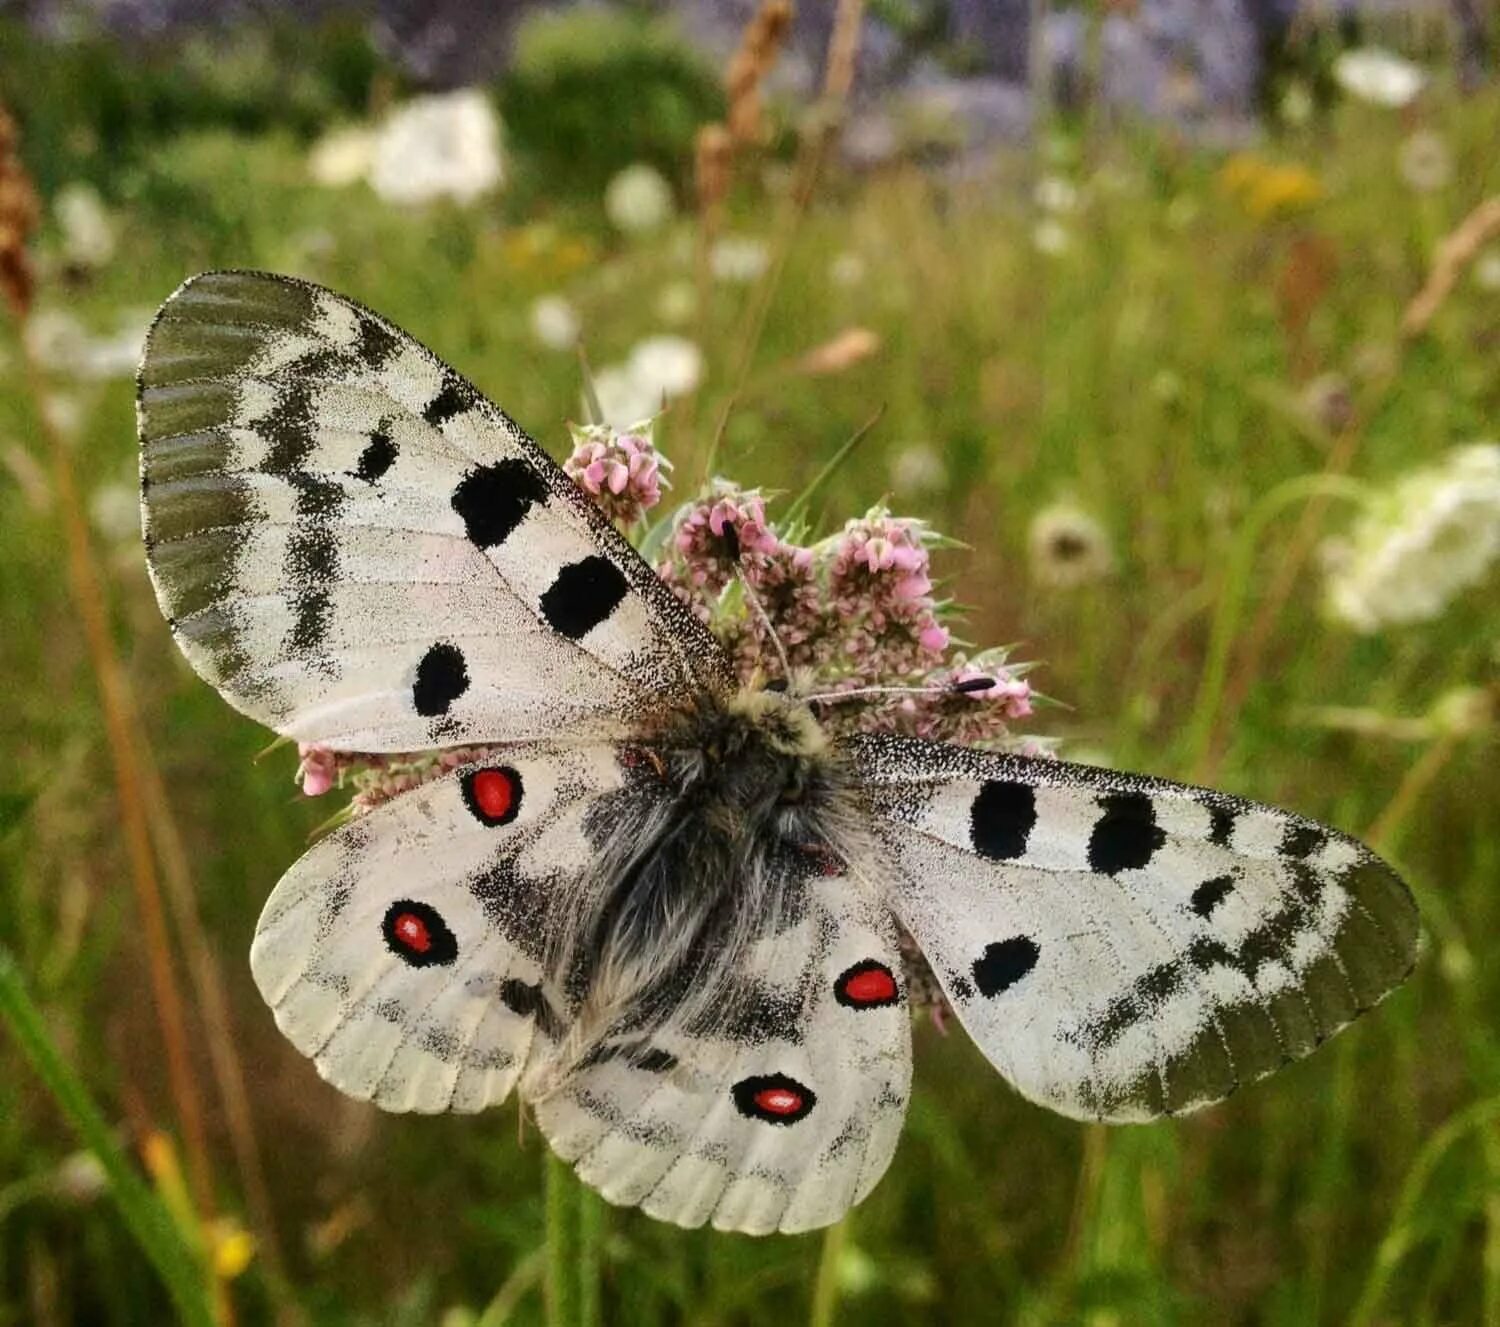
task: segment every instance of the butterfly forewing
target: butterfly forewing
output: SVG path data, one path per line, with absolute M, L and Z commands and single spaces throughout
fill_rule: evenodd
M 237 707 L 287 735 L 344 749 L 382 751 L 587 732 L 605 736 L 628 730 L 643 714 L 729 682 L 723 654 L 707 633 L 540 448 L 471 385 L 396 327 L 358 305 L 308 283 L 257 273 L 223 271 L 193 278 L 165 303 L 149 337 L 139 380 L 143 507 L 149 565 L 161 604 L 188 659 Z
M 1411 894 L 1388 867 L 1355 840 L 1312 822 L 1222 794 L 1060 762 L 998 756 L 900 738 L 867 737 L 848 744 L 892 860 L 890 905 L 921 947 L 960 1019 L 987 1056 L 1026 1096 L 1073 1116 L 1116 1120 L 1143 1119 L 1200 1107 L 1308 1052 L 1403 981 L 1414 961 L 1419 927 Z
M 852 878 L 812 876 L 788 884 L 805 896 L 800 919 L 783 933 L 764 938 L 740 961 L 734 979 L 748 1000 L 728 1002 L 735 1012 L 722 1020 L 664 1030 L 643 1043 L 606 1053 L 536 1102 L 536 1118 L 555 1150 L 608 1200 L 678 1224 L 757 1233 L 804 1231 L 834 1222 L 871 1190 L 889 1164 L 904 1116 L 910 1081 L 909 1014 L 894 926 L 885 907 Z

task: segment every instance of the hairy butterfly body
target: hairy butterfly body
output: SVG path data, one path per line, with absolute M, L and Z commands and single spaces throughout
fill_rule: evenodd
M 381 317 L 318 286 L 273 275 L 229 271 L 194 277 L 162 306 L 138 380 L 144 529 L 152 579 L 177 641 L 195 668 L 243 712 L 296 739 L 363 753 L 480 745 L 486 754 L 354 819 L 309 849 L 273 891 L 256 931 L 251 967 L 280 1027 L 337 1088 L 391 1110 L 476 1111 L 519 1092 L 558 1153 L 607 1198 L 674 1222 L 756 1232 L 805 1230 L 833 1221 L 871 1190 L 891 1158 L 909 1094 L 911 1053 L 904 934 L 916 942 L 957 1016 L 998 1070 L 1029 1098 L 1083 1119 L 1134 1120 L 1195 1109 L 1305 1053 L 1398 985 L 1413 964 L 1418 920 L 1406 887 L 1360 843 L 1276 809 L 1156 780 L 893 737 L 832 738 L 797 696 L 738 687 L 724 651 L 560 469 L 478 390 Z

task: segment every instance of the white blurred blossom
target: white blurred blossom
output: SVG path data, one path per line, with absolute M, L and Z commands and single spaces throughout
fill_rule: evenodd
M 890 465 L 890 475 L 893 487 L 904 496 L 934 492 L 943 488 L 948 480 L 947 468 L 940 452 L 928 442 L 918 442 L 907 445 L 895 454 Z
M 1071 237 L 1066 227 L 1055 218 L 1048 216 L 1037 223 L 1032 232 L 1033 244 L 1037 251 L 1047 256 L 1058 256 L 1066 252 L 1071 246 Z
M 702 354 L 694 343 L 680 336 L 662 334 L 648 338 L 638 343 L 632 352 L 630 362 L 637 376 L 655 385 L 670 398 L 691 392 L 699 384 L 702 371 Z
M 627 429 L 638 421 L 654 417 L 665 402 L 695 390 L 701 378 L 703 365 L 701 351 L 694 343 L 680 336 L 662 334 L 645 339 L 637 344 L 623 363 L 605 366 L 596 372 L 593 385 L 604 423 Z
M 1113 570 L 1114 558 L 1109 536 L 1096 518 L 1070 502 L 1056 502 L 1037 512 L 1031 523 L 1028 536 L 1028 550 L 1032 576 L 1038 584 L 1055 588 L 1068 588 L 1102 578 Z
M 1376 497 L 1345 536 L 1327 541 L 1322 551 L 1327 576 L 1326 595 L 1330 613 L 1356 630 L 1368 633 L 1385 626 L 1427 621 L 1439 615 L 1459 592 L 1483 579 L 1500 556 L 1500 444 L 1484 442 L 1454 450 L 1441 464 L 1409 474 Z
M 148 311 L 131 309 L 121 311 L 116 320 L 116 329 L 112 334 L 96 335 L 87 330 L 74 315 L 62 309 L 44 309 L 33 315 L 26 324 L 25 334 L 28 351 L 42 367 L 56 374 L 84 380 L 103 380 L 134 375 L 152 316 Z
M 96 189 L 86 182 L 72 182 L 60 188 L 53 202 L 53 211 L 61 234 L 63 259 L 72 266 L 90 270 L 105 267 L 115 255 L 117 244 L 116 228 L 113 219 Z
M 417 97 L 394 109 L 376 135 L 368 181 L 379 196 L 396 204 L 415 204 L 445 198 L 468 204 L 501 185 L 503 178 L 499 120 L 487 95 L 476 88 Z
M 1394 53 L 1375 47 L 1363 47 L 1342 52 L 1334 61 L 1333 74 L 1340 87 L 1349 95 L 1372 104 L 1393 108 L 1405 107 L 1414 100 L 1426 83 L 1426 75 L 1422 69 Z
M 536 340 L 547 348 L 558 350 L 571 350 L 576 346 L 581 328 L 579 316 L 572 303 L 561 295 L 550 294 L 539 297 L 532 303 L 530 311 L 530 328 Z
M 712 276 L 717 280 L 733 284 L 748 284 L 758 279 L 766 270 L 770 261 L 770 252 L 767 243 L 757 237 L 726 235 L 712 245 L 709 255 L 709 265 Z
M 1473 278 L 1480 288 L 1489 291 L 1500 291 L 1500 247 L 1492 246 L 1482 252 L 1473 265 Z
M 135 540 L 139 533 L 141 517 L 140 498 L 137 486 L 133 483 L 113 482 L 98 486 L 89 498 L 89 515 L 96 530 L 106 541 L 118 543 Z
M 1447 186 L 1452 180 L 1454 169 L 1452 156 L 1444 139 L 1433 131 L 1421 130 L 1412 134 L 1405 139 L 1398 150 L 1398 170 L 1407 185 L 1417 192 L 1435 192 Z
M 658 169 L 648 163 L 637 163 L 624 168 L 609 181 L 604 194 L 604 210 L 611 224 L 625 234 L 641 234 L 657 230 L 672 219 L 675 207 L 671 186 Z
M 1077 210 L 1079 199 L 1079 193 L 1075 185 L 1062 176 L 1050 175 L 1044 177 L 1038 182 L 1035 192 L 1035 200 L 1038 206 L 1047 212 L 1058 214 L 1068 214 Z
M 329 131 L 314 144 L 308 155 L 307 168 L 313 181 L 325 187 L 338 188 L 347 187 L 366 179 L 374 158 L 376 133 L 366 126 L 343 126 Z

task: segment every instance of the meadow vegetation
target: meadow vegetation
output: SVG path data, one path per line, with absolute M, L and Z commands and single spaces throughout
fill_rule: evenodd
M 9 31 L 2 89 L 22 105 L 20 153 L 49 206 L 33 244 L 39 283 L 30 322 L 72 347 L 61 359 L 0 328 L 0 748 L 0 963 L 41 1011 L 34 1033 L 89 1096 L 131 1173 L 111 1186 L 78 1151 L 84 1144 L 17 1039 L 0 1033 L 0 1323 L 158 1322 L 170 1302 L 115 1196 L 162 1238 L 207 1250 L 221 1321 L 462 1324 L 545 1321 L 546 1146 L 509 1106 L 477 1118 L 391 1118 L 340 1098 L 275 1031 L 244 957 L 264 897 L 331 807 L 297 795 L 293 755 L 223 703 L 179 658 L 153 600 L 136 531 L 132 383 L 90 352 L 131 331 L 188 274 L 222 265 L 306 274 L 382 311 L 466 374 L 560 458 L 581 409 L 579 360 L 536 307 L 571 313 L 601 374 L 655 335 L 682 339 L 701 359 L 655 437 L 676 466 L 669 505 L 694 493 L 723 420 L 713 468 L 790 501 L 878 408 L 880 419 L 807 510 L 820 535 L 882 501 L 963 541 L 934 560 L 977 643 L 1012 643 L 1050 704 L 1021 726 L 1071 757 L 1209 783 L 1364 833 L 1405 872 L 1423 909 L 1429 944 L 1407 987 L 1315 1057 L 1191 1119 L 1111 1131 L 1058 1119 L 1015 1096 L 958 1031 L 916 1028 L 917 1085 L 905 1137 L 888 1177 L 835 1235 L 756 1240 L 669 1228 L 552 1185 L 553 1204 L 574 1203 L 585 1314 L 613 1323 L 756 1323 L 828 1313 L 823 1321 L 1500 1323 L 1500 966 L 1484 956 L 1500 922 L 1500 781 L 1495 778 L 1500 606 L 1493 569 L 1423 620 L 1354 628 L 1327 612 L 1325 539 L 1350 530 L 1369 493 L 1500 429 L 1500 234 L 1472 248 L 1424 316 L 1408 313 L 1467 216 L 1500 191 L 1500 94 L 1459 90 L 1441 67 L 1405 109 L 1332 97 L 1231 151 L 1087 113 L 1050 119 L 1032 143 L 959 170 L 900 162 L 857 176 L 828 154 L 804 208 L 791 108 L 772 108 L 773 142 L 739 154 L 711 225 L 742 247 L 715 262 L 695 197 L 692 132 L 616 137 L 582 184 L 531 141 L 550 86 L 570 135 L 608 121 L 569 81 L 536 73 L 502 188 L 473 205 L 392 206 L 362 183 L 326 188 L 308 175 L 311 139 L 393 93 L 376 65 L 306 56 L 293 114 L 175 114 L 118 146 L 69 136 L 68 88 L 18 95 L 14 59 L 55 60 Z M 201 1176 L 153 1003 L 154 931 L 140 913 L 97 680 L 101 648 L 115 654 L 136 715 L 135 788 L 162 884 L 188 890 L 199 921 L 169 905 L 171 976 L 186 1006 L 186 1074 L 204 1115 Z M 605 183 L 639 158 L 665 173 L 676 214 L 628 233 L 605 214 Z M 115 243 L 103 262 L 71 256 L 52 201 L 76 179 L 98 191 Z M 1084 575 L 1058 574 L 1033 524 L 1047 510 L 1083 520 L 1103 551 Z M 652 73 L 653 49 L 632 56 L 680 110 L 716 117 L 715 81 Z M 105 592 L 108 628 L 90 642 L 78 595 L 81 533 Z M 109 65 L 109 85 L 143 105 L 161 71 Z M 226 1103 L 224 1046 L 240 1060 L 248 1092 Z M 1414 135 L 1446 156 L 1446 170 L 1412 169 Z M 245 1171 L 245 1128 L 258 1139 L 264 1186 Z

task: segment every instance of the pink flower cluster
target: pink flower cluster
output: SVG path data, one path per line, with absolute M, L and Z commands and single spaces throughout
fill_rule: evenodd
M 715 596 L 734 578 L 737 569 L 756 568 L 783 552 L 783 544 L 767 525 L 764 498 L 757 490 L 743 490 L 722 480 L 715 480 L 705 497 L 682 508 L 675 519 L 671 550 L 667 563 L 672 572 L 684 574 L 684 583 L 700 594 Z
M 660 501 L 662 487 L 669 486 L 661 471 L 671 464 L 656 451 L 652 439 L 652 422 L 647 421 L 622 434 L 607 425 L 570 425 L 574 449 L 562 465 L 565 472 L 620 526 L 628 527 Z

